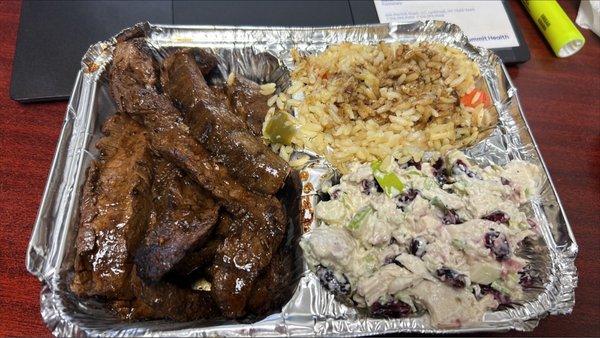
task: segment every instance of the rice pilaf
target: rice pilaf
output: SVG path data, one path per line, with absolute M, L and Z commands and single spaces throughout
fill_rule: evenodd
M 290 142 L 295 146 L 310 149 L 324 156 L 342 172 L 346 172 L 349 164 L 356 161 L 367 162 L 392 156 L 403 162 L 413 158 L 418 161 L 425 150 L 433 150 L 441 152 L 470 145 L 476 142 L 481 132 L 496 123 L 496 117 L 489 109 L 490 101 L 476 64 L 460 50 L 437 43 L 422 43 L 417 44 L 383 43 L 372 45 L 345 43 L 330 46 L 322 53 L 314 55 L 300 55 L 295 49 L 292 53 L 295 67 L 291 74 L 292 84 L 284 92 L 272 96 L 269 101 L 271 108 L 268 119 L 281 112 L 290 112 L 295 109 L 298 130 Z

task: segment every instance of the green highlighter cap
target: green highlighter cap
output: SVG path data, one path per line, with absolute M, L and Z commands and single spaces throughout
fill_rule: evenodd
M 549 43 L 555 53 L 559 57 L 567 57 L 573 55 L 583 47 L 585 40 L 583 36 L 566 14 L 559 4 L 554 0 L 521 0 L 525 7 Z

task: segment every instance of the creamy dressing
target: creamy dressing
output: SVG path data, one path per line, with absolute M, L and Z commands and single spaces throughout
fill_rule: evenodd
M 331 271 L 336 280 L 328 284 L 330 289 L 347 282 L 343 293 L 361 307 L 381 307 L 399 301 L 406 303 L 415 311 L 415 305 L 428 311 L 433 325 L 440 327 L 456 327 L 481 320 L 484 311 L 497 308 L 500 301 L 521 299 L 523 290 L 519 282 L 519 274 L 528 262 L 514 253 L 523 238 L 536 236 L 536 229 L 532 227 L 521 207 L 538 191 L 539 168 L 523 161 L 512 161 L 503 167 L 493 166 L 482 168 L 470 163 L 461 152 L 456 151 L 435 162 L 400 166 L 393 162 L 386 167 L 386 174 L 394 173 L 404 185 L 403 190 L 387 195 L 374 178 L 372 166 L 357 164 L 350 173 L 343 176 L 339 184 L 326 188 L 332 199 L 318 202 L 315 212 L 319 225 L 300 242 L 312 271 Z

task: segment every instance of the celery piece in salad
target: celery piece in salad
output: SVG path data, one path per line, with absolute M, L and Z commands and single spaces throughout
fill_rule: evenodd
M 347 226 L 350 230 L 357 230 L 360 226 L 370 214 L 374 211 L 372 207 L 371 206 L 367 206 L 362 208 L 354 215 L 350 221 Z
M 295 135 L 297 128 L 294 118 L 289 113 L 280 112 L 275 114 L 270 118 L 265 127 L 264 132 L 264 136 L 268 139 L 273 143 L 277 143 L 286 145 L 290 145 L 293 137 Z
M 384 191 L 388 197 L 393 197 L 401 193 L 404 189 L 404 185 L 397 175 L 392 172 L 386 172 L 381 169 L 382 161 L 375 161 L 371 163 L 371 168 L 374 176 L 378 183 Z
M 507 288 L 502 281 L 503 280 L 494 280 L 490 285 L 492 288 L 496 290 L 505 295 L 510 295 L 510 289 Z

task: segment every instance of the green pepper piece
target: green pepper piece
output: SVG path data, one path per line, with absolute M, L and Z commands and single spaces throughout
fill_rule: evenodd
M 384 191 L 389 197 L 393 197 L 401 193 L 404 189 L 404 185 L 396 174 L 392 172 L 386 172 L 381 169 L 382 161 L 375 161 L 371 163 L 371 167 L 374 176 L 377 181 Z
M 357 230 L 367 217 L 369 215 L 374 211 L 372 207 L 371 206 L 368 206 L 361 208 L 353 217 L 348 224 L 347 227 L 352 230 Z
M 268 121 L 264 131 L 264 136 L 269 139 L 273 143 L 283 144 L 286 145 L 290 145 L 293 137 L 296 133 L 297 127 L 293 117 L 289 113 L 279 112 L 272 116 L 272 118 Z

